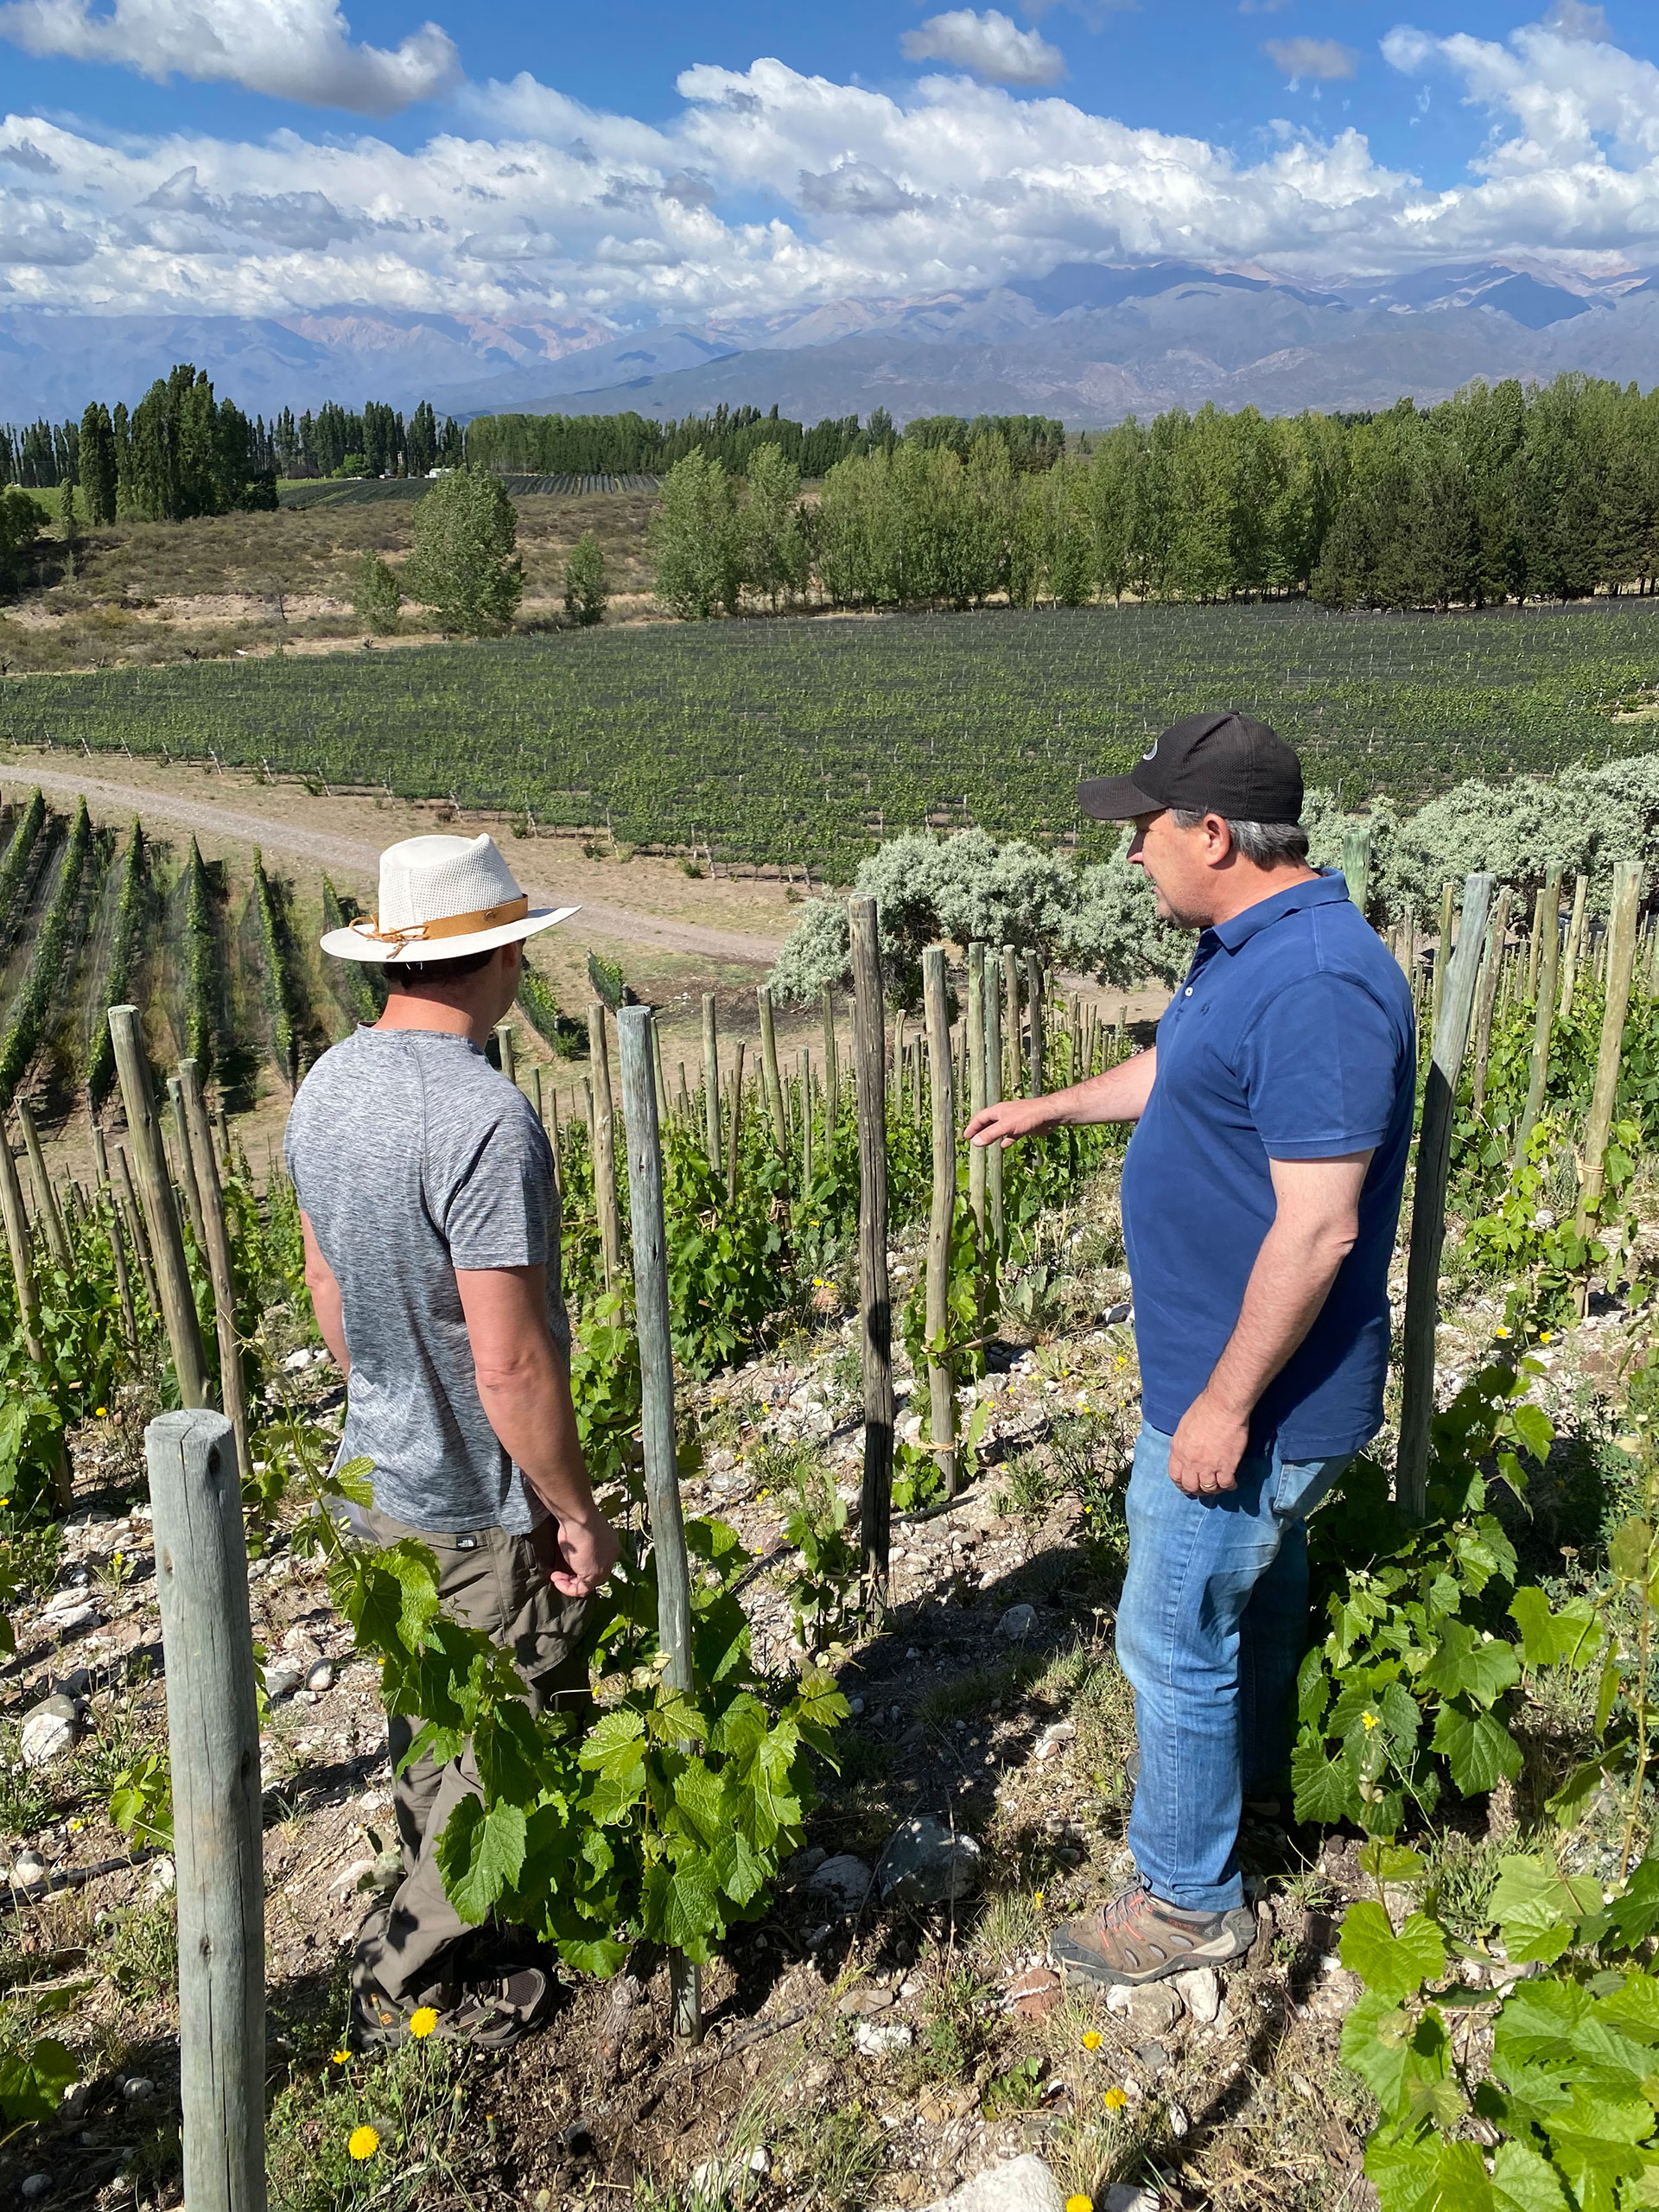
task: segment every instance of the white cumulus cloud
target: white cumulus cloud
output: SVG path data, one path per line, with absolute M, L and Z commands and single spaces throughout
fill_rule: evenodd
M 935 16 L 901 37 L 900 45 L 906 57 L 913 60 L 938 60 L 997 84 L 1027 87 L 1056 83 L 1065 73 L 1064 55 L 1034 30 L 1021 30 L 1007 16 L 994 9 L 981 12 L 962 8 Z
M 1321 82 L 1351 79 L 1357 73 L 1359 57 L 1357 52 L 1335 40 L 1299 36 L 1266 41 L 1264 49 L 1277 67 L 1293 83 L 1306 79 Z
M 461 73 L 454 45 L 439 26 L 429 22 L 391 50 L 351 41 L 349 23 L 333 0 L 116 0 L 109 11 L 94 13 L 89 0 L 8 0 L 0 8 L 0 35 L 34 54 L 124 65 L 158 81 L 174 73 L 200 81 L 232 82 L 258 92 L 308 105 L 337 107 L 369 115 L 388 115 L 454 87 Z

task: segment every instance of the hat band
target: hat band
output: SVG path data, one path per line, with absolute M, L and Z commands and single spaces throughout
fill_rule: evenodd
M 348 925 L 354 931 L 378 943 L 392 944 L 395 950 L 388 957 L 393 960 L 409 945 L 473 934 L 523 918 L 530 912 L 528 894 L 520 894 L 516 898 L 481 910 L 395 928 L 382 929 L 378 917 L 356 918 Z

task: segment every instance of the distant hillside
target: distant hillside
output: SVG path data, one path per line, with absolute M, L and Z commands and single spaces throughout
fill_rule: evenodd
M 900 423 L 918 414 L 1039 413 L 1090 428 L 1176 404 L 1358 410 L 1385 406 L 1404 393 L 1436 400 L 1473 377 L 1549 378 L 1565 368 L 1651 383 L 1659 360 L 1659 276 L 1643 271 L 1599 285 L 1500 264 L 1457 265 L 1325 289 L 1168 261 L 1132 269 L 1076 263 L 982 292 L 830 302 L 805 309 L 624 334 L 591 318 L 449 316 L 338 306 L 283 317 L 64 315 L 14 308 L 0 312 L 0 415 L 76 416 L 89 397 L 133 401 L 176 360 L 190 359 L 251 414 L 372 397 L 406 408 L 424 397 L 457 417 L 508 410 L 684 416 L 721 404 L 772 405 L 807 421 L 886 408 Z

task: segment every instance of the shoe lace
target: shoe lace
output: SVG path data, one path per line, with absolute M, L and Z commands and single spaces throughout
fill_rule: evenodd
M 1143 1908 L 1147 1893 L 1143 1885 L 1135 1885 L 1121 1892 L 1107 1903 L 1103 1910 L 1103 1925 L 1107 1930 L 1122 1926 L 1137 1917 Z

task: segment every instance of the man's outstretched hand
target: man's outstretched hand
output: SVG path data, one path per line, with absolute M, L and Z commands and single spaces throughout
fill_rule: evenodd
M 589 1516 L 578 1519 L 560 1516 L 556 1522 L 556 1562 L 550 1567 L 549 1580 L 553 1587 L 567 1597 L 578 1598 L 591 1595 L 603 1584 L 617 1561 L 620 1547 L 615 1530 L 597 1510 Z
M 965 1134 L 969 1142 L 985 1147 L 999 1142 L 1005 1147 L 1023 1137 L 1042 1132 L 1057 1125 L 1052 1101 L 1046 1097 L 1014 1099 L 984 1108 L 972 1116 Z

